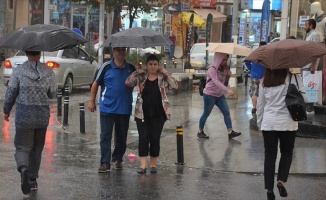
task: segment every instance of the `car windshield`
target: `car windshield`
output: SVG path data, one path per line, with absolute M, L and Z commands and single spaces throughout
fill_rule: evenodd
M 206 45 L 195 45 L 192 50 L 191 53 L 201 53 L 205 52 L 205 49 Z
M 56 51 L 52 52 L 42 52 L 42 57 L 43 55 L 43 53 L 44 53 L 44 56 L 55 57 L 57 56 L 58 52 L 59 51 Z M 26 56 L 25 51 L 18 51 L 16 55 L 17 56 L 25 56 L 25 54 Z

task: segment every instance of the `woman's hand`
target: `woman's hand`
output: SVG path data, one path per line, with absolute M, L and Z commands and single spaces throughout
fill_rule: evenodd
M 230 90 L 228 90 L 227 93 L 229 96 L 235 96 L 236 95 L 234 91 Z
M 164 68 L 160 68 L 159 71 L 164 74 L 167 74 L 169 72 Z
M 229 76 L 229 78 L 232 74 L 233 73 L 229 70 L 228 69 L 227 76 Z

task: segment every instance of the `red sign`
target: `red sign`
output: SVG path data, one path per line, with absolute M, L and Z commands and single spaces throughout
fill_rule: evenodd
M 217 1 L 215 0 L 193 0 L 192 2 L 192 6 L 194 7 L 198 7 L 213 8 L 211 7 L 215 8 L 217 4 Z

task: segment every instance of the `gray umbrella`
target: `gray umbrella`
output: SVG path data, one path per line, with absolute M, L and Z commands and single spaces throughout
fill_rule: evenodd
M 0 48 L 7 48 L 16 49 L 24 51 L 55 51 L 60 49 L 64 49 L 71 48 L 79 44 L 83 44 L 89 41 L 87 39 L 77 34 L 70 29 L 65 27 L 51 24 L 35 24 L 37 25 L 32 25 L 17 29 L 9 33 L 0 39 Z
M 166 36 L 159 32 L 154 31 L 149 29 L 137 27 L 134 27 L 114 34 L 110 36 L 109 37 L 103 44 L 102 46 L 107 47 L 124 47 L 141 48 L 145 48 L 155 46 L 165 45 L 169 45 L 172 44 L 171 40 Z

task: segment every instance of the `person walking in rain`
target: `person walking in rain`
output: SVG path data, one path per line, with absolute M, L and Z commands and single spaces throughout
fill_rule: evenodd
M 240 132 L 235 132 L 232 127 L 232 123 L 229 108 L 225 97 L 225 93 L 231 96 L 235 95 L 234 91 L 227 88 L 224 84 L 228 75 L 229 77 L 231 74 L 230 70 L 227 69 L 227 61 L 230 55 L 223 53 L 217 53 L 217 51 L 214 55 L 214 60 L 207 72 L 207 77 L 206 86 L 203 92 L 204 106 L 204 110 L 199 122 L 199 130 L 197 134 L 197 138 L 209 138 L 209 136 L 203 131 L 205 123 L 211 112 L 215 104 L 220 110 L 223 114 L 225 124 L 228 132 L 228 138 L 231 139 L 240 135 Z
M 30 51 L 26 51 L 27 61 L 20 65 L 14 70 L 10 79 L 6 93 L 3 110 L 5 120 L 9 122 L 9 116 L 14 104 L 16 103 L 15 125 L 16 131 L 14 143 L 16 149 L 15 154 L 15 158 L 17 166 L 17 170 L 21 173 L 21 189 L 24 194 L 28 194 L 33 190 L 38 190 L 38 185 L 36 180 L 39 176 L 39 172 L 41 161 L 41 156 L 45 142 L 47 127 L 49 123 L 50 112 L 49 103 L 49 99 L 56 97 L 57 89 L 55 75 L 52 69 L 47 67 L 42 63 L 40 63 L 41 52 Z
M 257 108 L 257 125 L 262 130 L 264 141 L 265 154 L 264 169 L 265 189 L 267 189 L 267 196 L 268 200 L 274 200 L 275 196 L 273 191 L 274 185 L 275 165 L 278 149 L 278 141 L 280 141 L 280 146 L 279 144 L 281 155 L 278 169 L 277 182 L 277 187 L 281 197 L 287 197 L 287 192 L 285 188 L 285 183 L 287 181 L 292 160 L 295 139 L 298 128 L 298 122 L 293 120 L 286 106 L 285 99 L 290 79 L 289 69 L 274 69 L 276 70 L 266 69 L 260 87 Z M 303 97 L 306 99 L 305 90 L 303 86 L 301 76 L 293 74 L 290 82 L 298 86 L 298 90 L 302 92 Z
M 125 82 L 128 87 L 138 86 L 138 95 L 135 108 L 135 119 L 139 135 L 139 148 L 138 148 L 140 159 L 140 167 L 137 173 L 142 174 L 146 173 L 147 159 L 148 153 L 150 156 L 150 173 L 157 173 L 156 165 L 160 150 L 160 137 L 165 121 L 170 119 L 170 104 L 167 97 L 167 91 L 171 89 L 177 89 L 178 87 L 177 81 L 173 78 L 172 74 L 168 72 L 165 68 L 159 68 L 159 60 L 157 56 L 152 54 L 147 57 L 146 64 L 147 70 L 138 69 L 129 76 Z
M 101 86 L 101 96 L 99 100 L 100 118 L 100 124 L 101 128 L 100 141 L 101 156 L 100 165 L 98 172 L 101 173 L 109 172 L 111 167 L 111 144 L 113 129 L 114 126 L 115 138 L 114 142 L 115 144 L 115 148 L 112 155 L 112 161 L 115 165 L 115 169 L 120 170 L 122 169 L 122 160 L 126 150 L 126 143 L 129 126 L 129 121 L 132 110 L 132 94 L 133 88 L 130 88 L 125 85 L 125 80 L 131 73 L 135 71 L 135 66 L 129 63 L 125 60 L 126 56 L 126 48 L 122 47 L 113 48 L 113 58 L 110 62 L 105 62 L 100 68 L 94 81 L 91 88 L 91 97 L 87 108 L 92 112 L 96 111 L 96 106 L 95 104 L 98 87 Z

